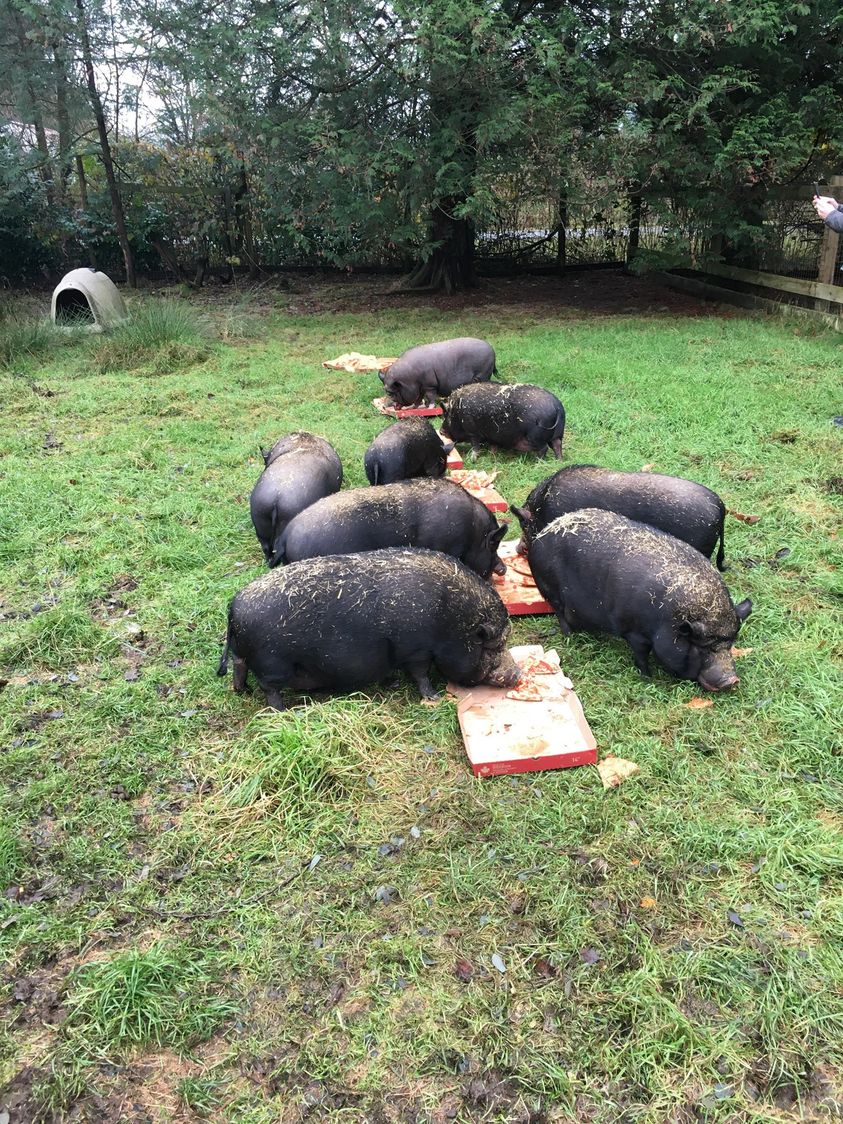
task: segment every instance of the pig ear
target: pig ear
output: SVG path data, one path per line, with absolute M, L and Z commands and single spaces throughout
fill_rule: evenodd
M 510 505 L 509 509 L 518 519 L 522 526 L 526 523 L 533 521 L 533 515 L 527 508 L 514 505 Z
M 692 622 L 684 621 L 679 624 L 677 631 L 680 635 L 686 638 L 693 638 L 699 636 L 704 630 L 701 626 L 701 622 L 696 621 Z
M 266 465 L 271 449 L 265 449 L 261 446 L 259 446 L 261 455 Z
M 488 544 L 496 549 L 504 537 L 508 529 L 508 524 L 504 523 L 497 525 L 491 529 L 487 537 Z
M 385 370 L 381 370 L 380 372 L 379 370 L 379 378 L 382 383 L 384 383 L 385 382 L 386 372 Z
M 443 442 L 443 450 L 446 455 L 452 451 L 455 447 L 454 441 Z
M 487 642 L 493 639 L 496 635 L 497 631 L 490 623 L 482 622 L 477 629 L 477 637 L 483 642 Z
M 735 606 L 735 612 L 738 619 L 741 622 L 746 621 L 752 610 L 752 601 L 749 599 L 745 599 Z

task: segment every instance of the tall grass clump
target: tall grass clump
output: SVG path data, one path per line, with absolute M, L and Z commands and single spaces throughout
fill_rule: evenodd
M 5 889 L 17 878 L 22 866 L 22 858 L 19 843 L 9 824 L 0 821 L 0 889 Z
M 44 356 L 61 342 L 61 337 L 47 320 L 4 311 L 0 308 L 0 369 L 10 369 L 19 363 Z
M 181 302 L 173 300 L 148 300 L 131 310 L 129 318 L 111 331 L 96 350 L 95 358 L 99 373 L 143 368 L 148 372 L 159 374 L 186 367 L 202 361 L 210 355 L 208 328 L 192 308 Z
M 71 666 L 103 654 L 113 654 L 116 650 L 116 641 L 82 609 L 69 606 L 58 606 L 25 621 L 18 632 L 8 638 L 0 648 L 0 667 L 9 669 L 39 665 L 55 669 Z
M 236 1005 L 216 994 L 215 974 L 209 962 L 194 951 L 160 942 L 143 951 L 133 949 L 115 957 L 87 964 L 76 974 L 65 1001 L 68 1017 L 64 1027 L 65 1034 L 85 1053 L 110 1055 L 145 1045 L 183 1049 L 208 1039 L 222 1022 L 236 1011 Z
M 283 827 L 286 838 L 298 838 L 323 825 L 333 809 L 347 798 L 361 772 L 361 736 L 366 740 L 366 722 L 350 707 L 329 707 L 311 707 L 293 710 L 283 715 L 267 711 L 257 716 L 227 754 L 222 769 L 219 803 L 221 816 L 237 825 L 239 831 L 271 821 Z

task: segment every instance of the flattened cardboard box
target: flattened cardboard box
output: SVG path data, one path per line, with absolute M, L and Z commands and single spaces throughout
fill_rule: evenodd
M 497 554 L 507 567 L 506 575 L 492 575 L 492 584 L 506 607 L 510 616 L 553 613 L 553 608 L 541 595 L 531 574 L 528 559 L 517 554 L 517 540 L 511 540 L 501 544 Z
M 398 407 L 387 404 L 386 398 L 380 397 L 372 400 L 372 404 L 379 413 L 396 418 L 402 418 L 418 416 L 424 417 L 439 416 L 444 412 L 439 406 L 409 407 Z
M 454 446 L 452 450 L 447 454 L 446 467 L 447 470 L 458 470 L 464 468 L 464 462 L 456 446 Z M 450 443 L 442 436 L 440 431 L 438 435 L 443 445 Z
M 508 510 L 508 503 L 498 491 L 490 486 L 480 486 L 464 482 L 466 477 L 471 480 L 471 473 L 477 470 L 456 470 L 451 473 L 450 478 L 462 487 L 471 495 L 478 499 L 492 512 L 502 512 Z
M 581 703 L 560 670 L 556 675 L 537 677 L 554 684 L 556 697 L 530 702 L 507 698 L 507 688 L 482 687 L 469 688 L 450 683 L 447 690 L 458 699 L 458 718 L 467 754 L 475 775 L 483 777 L 571 767 L 597 763 L 596 742 L 585 718 Z M 543 649 L 539 644 L 511 648 L 512 657 L 519 663 L 528 656 L 543 657 Z

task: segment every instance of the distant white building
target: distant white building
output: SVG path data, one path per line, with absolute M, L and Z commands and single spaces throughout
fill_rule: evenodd
M 0 134 L 8 136 L 18 141 L 25 150 L 37 150 L 38 146 L 35 127 L 31 124 L 14 120 L 8 120 L 0 123 Z M 47 144 L 51 151 L 58 151 L 59 135 L 56 130 L 46 127 L 44 131 L 46 136 Z

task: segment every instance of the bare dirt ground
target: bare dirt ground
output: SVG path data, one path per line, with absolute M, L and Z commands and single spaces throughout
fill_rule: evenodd
M 191 296 L 196 304 L 212 306 L 236 300 L 238 291 L 248 303 L 278 307 L 279 296 L 286 295 L 286 310 L 296 314 L 317 314 L 325 312 L 373 312 L 385 310 L 426 308 L 449 312 L 473 309 L 488 311 L 493 308 L 522 309 L 534 317 L 571 317 L 655 314 L 678 316 L 735 316 L 734 310 L 670 290 L 652 278 L 627 275 L 620 269 L 572 271 L 562 277 L 526 275 L 481 278 L 475 288 L 449 295 L 397 291 L 397 277 L 357 273 L 281 273 L 249 286 L 210 284 Z M 175 286 L 149 285 L 159 296 L 175 290 Z

